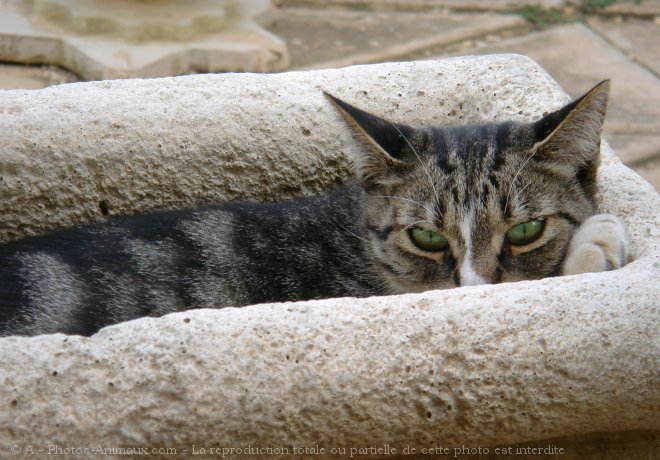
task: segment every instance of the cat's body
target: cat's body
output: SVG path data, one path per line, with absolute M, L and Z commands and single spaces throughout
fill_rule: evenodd
M 0 275 L 1 335 L 18 331 L 27 334 L 58 332 L 89 334 L 105 326 L 144 316 L 157 316 L 190 308 L 215 308 L 267 302 L 349 296 L 366 296 L 388 293 L 369 264 L 363 241 L 353 235 L 360 234 L 363 190 L 354 182 L 327 194 L 279 204 L 240 203 L 205 207 L 193 210 L 160 212 L 113 220 L 106 224 L 56 232 L 0 246 Z
M 84 228 L 62 231 L 0 245 L 0 335 L 62 332 L 88 335 L 107 325 L 143 316 L 156 316 L 189 308 L 239 306 L 256 303 L 347 296 L 361 297 L 518 280 L 618 268 L 628 261 L 627 239 L 621 222 L 613 216 L 595 216 L 594 195 L 601 129 L 607 97 L 607 84 L 601 84 L 582 98 L 532 124 L 510 123 L 445 128 L 414 128 L 385 121 L 331 97 L 366 145 L 364 156 L 354 159 L 357 180 L 324 195 L 279 204 L 233 203 L 182 211 L 168 211 L 124 218 Z

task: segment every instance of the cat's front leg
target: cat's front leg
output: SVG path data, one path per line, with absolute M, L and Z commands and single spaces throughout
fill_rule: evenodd
M 627 233 L 624 224 L 618 217 L 608 214 L 598 214 L 590 217 L 579 227 L 572 239 L 567 256 L 564 262 L 562 271 L 564 275 L 572 275 L 590 272 L 599 272 L 621 268 L 631 259 L 630 246 Z

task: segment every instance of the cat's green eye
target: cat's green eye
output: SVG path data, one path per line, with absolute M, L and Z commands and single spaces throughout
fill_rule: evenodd
M 545 223 L 543 220 L 536 219 L 513 226 L 506 232 L 506 238 L 509 243 L 513 245 L 520 246 L 529 244 L 537 240 L 541 235 L 543 231 Z
M 416 227 L 415 227 L 410 230 L 410 236 L 411 240 L 416 247 L 425 251 L 434 252 L 442 251 L 448 247 L 448 242 L 446 238 L 437 232 L 430 230 L 426 230 Z

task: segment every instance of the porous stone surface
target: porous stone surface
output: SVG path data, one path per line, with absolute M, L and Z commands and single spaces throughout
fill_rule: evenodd
M 601 432 L 618 432 L 626 442 L 649 442 L 627 450 L 652 458 L 658 451 L 660 392 L 660 285 L 660 198 L 648 183 L 623 165 L 604 143 L 599 209 L 623 217 L 631 235 L 635 260 L 619 271 L 390 297 L 329 300 L 183 312 L 156 319 L 147 318 L 107 328 L 90 338 L 57 335 L 0 339 L 0 453 L 53 448 L 172 448 L 185 458 L 219 448 L 281 449 L 270 458 L 290 458 L 297 449 L 326 449 L 318 458 L 331 458 L 332 449 L 366 448 L 417 449 L 440 446 L 492 447 Z M 192 197 L 283 196 L 320 189 L 346 176 L 344 153 L 356 148 L 348 129 L 320 93 L 321 88 L 378 114 L 409 123 L 456 123 L 509 118 L 531 119 L 566 102 L 568 98 L 537 64 L 520 56 L 488 56 L 266 76 L 248 75 L 204 76 L 159 80 L 77 84 L 39 91 L 2 93 L 3 180 L 3 231 L 8 235 L 94 218 L 99 199 L 111 199 L 113 212 L 128 212 L 165 203 L 178 206 Z M 584 438 L 598 458 L 621 458 L 601 455 L 597 436 Z M 30 205 L 45 195 L 55 197 L 48 208 Z M 172 453 L 155 450 L 152 458 L 172 458 Z
M 89 80 L 134 77 L 151 77 L 177 75 L 192 72 L 265 71 L 283 70 L 288 64 L 288 54 L 284 42 L 261 27 L 258 21 L 260 17 L 269 19 L 271 6 L 269 0 L 191 0 L 184 2 L 177 0 L 115 0 L 109 9 L 106 2 L 94 0 L 0 0 L 0 60 L 32 64 L 55 64 L 64 67 Z
M 103 218 L 102 209 L 114 215 L 163 207 L 178 207 L 202 201 L 244 198 L 265 199 L 315 193 L 347 178 L 348 174 L 346 155 L 357 146 L 343 119 L 322 94 L 323 90 L 387 117 L 409 123 L 440 123 L 453 124 L 489 120 L 536 118 L 549 109 L 561 106 L 567 99 L 546 73 L 530 59 L 519 56 L 499 56 L 353 67 L 344 69 L 267 75 L 251 74 L 204 75 L 145 80 L 122 80 L 68 84 L 37 91 L 0 91 L 0 137 L 3 141 L 0 168 L 0 240 Z

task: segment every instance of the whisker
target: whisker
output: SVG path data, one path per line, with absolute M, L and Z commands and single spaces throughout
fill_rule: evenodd
M 421 224 L 427 224 L 428 222 L 428 220 L 424 219 L 419 219 L 419 220 L 412 222 L 405 226 L 405 229 L 408 229 Z
M 515 184 L 516 180 L 518 176 L 522 170 L 531 159 L 536 154 L 537 150 L 535 149 L 525 160 L 522 165 L 518 169 L 511 182 L 508 189 L 506 198 L 505 202 L 504 211 L 507 209 L 511 192 L 512 189 Z
M 419 163 L 422 167 L 428 178 L 430 184 L 434 193 L 435 200 L 439 203 L 440 198 L 439 194 L 436 188 L 428 167 L 428 166 L 424 164 L 420 156 L 416 150 L 408 139 L 397 126 L 393 122 L 391 124 L 405 141 L 415 155 Z
M 520 189 L 516 189 L 514 194 L 513 201 L 514 204 L 519 210 L 521 212 L 527 209 L 527 206 L 525 202 L 521 202 L 520 197 L 521 195 L 528 186 L 531 185 L 532 181 L 530 180 L 525 186 Z
M 372 242 L 362 237 L 357 235 L 344 226 L 340 224 L 337 225 L 340 227 L 350 235 L 368 244 L 372 244 L 370 243 Z
M 531 185 L 532 181 L 530 180 L 522 189 L 518 190 L 517 191 L 518 196 L 521 193 L 530 185 Z

